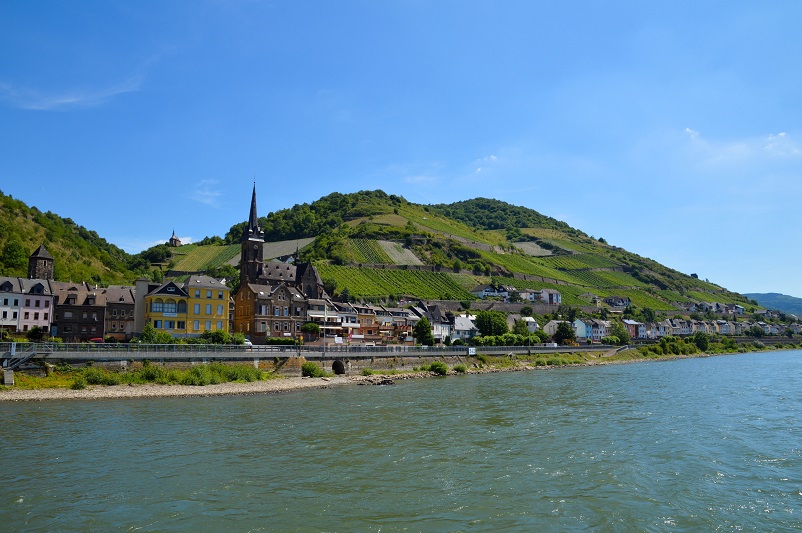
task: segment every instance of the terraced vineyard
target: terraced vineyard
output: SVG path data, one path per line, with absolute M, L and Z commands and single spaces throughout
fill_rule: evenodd
M 612 268 L 621 267 L 621 265 L 605 257 L 594 254 L 589 254 L 578 254 L 548 257 L 537 259 L 543 264 L 555 268 L 566 270 L 576 270 L 592 268 Z
M 180 257 L 177 262 L 173 265 L 172 269 L 177 271 L 194 272 L 199 272 L 220 266 L 224 264 L 240 254 L 240 245 L 228 245 L 226 246 L 198 246 L 190 249 L 188 253 Z M 178 250 L 183 250 L 183 246 Z
M 346 242 L 346 248 L 356 263 L 381 264 L 393 264 L 392 260 L 379 244 L 375 240 L 363 239 L 348 239 Z
M 466 290 L 448 273 L 411 270 L 400 270 L 361 268 L 320 264 L 318 269 L 322 279 L 334 281 L 338 288 L 346 287 L 353 298 L 386 298 L 391 295 L 395 297 L 410 296 L 426 299 L 468 300 L 474 299 L 472 294 Z

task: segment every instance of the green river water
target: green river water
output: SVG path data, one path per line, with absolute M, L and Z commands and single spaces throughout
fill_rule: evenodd
M 802 350 L 644 363 L 414 380 L 391 386 L 350 386 L 273 395 L 209 398 L 2 403 L 0 439 L 0 528 L 4 531 L 736 531 L 794 531 L 802 528 Z

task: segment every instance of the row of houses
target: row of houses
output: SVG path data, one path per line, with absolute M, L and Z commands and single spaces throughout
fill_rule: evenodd
M 514 299 L 518 301 L 522 301 L 550 305 L 559 305 L 563 302 L 560 292 L 553 289 L 517 289 L 513 286 L 486 284 L 480 284 L 472 289 L 471 293 L 478 298 L 484 299 L 489 298 L 499 298 L 506 302 Z
M 758 321 L 739 321 L 713 320 L 703 321 L 675 318 L 654 322 L 640 322 L 628 319 L 622 319 L 623 325 L 631 339 L 654 340 L 669 336 L 686 337 L 701 332 L 708 334 L 735 336 L 744 335 L 755 326 L 759 327 L 766 335 L 784 335 L 789 328 L 795 334 L 802 334 L 802 324 L 797 323 L 789 324 L 775 324 Z M 613 322 L 594 318 L 578 318 L 572 322 L 569 322 L 578 340 L 587 340 L 598 341 L 611 335 Z M 545 324 L 543 329 L 548 335 L 553 336 L 561 322 L 568 322 L 559 320 L 552 320 Z

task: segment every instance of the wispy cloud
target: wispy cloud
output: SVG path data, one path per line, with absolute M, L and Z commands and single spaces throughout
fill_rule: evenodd
M 18 86 L 8 83 L 0 83 L 0 99 L 6 101 L 15 107 L 28 110 L 55 111 L 97 107 L 106 103 L 118 95 L 139 91 L 142 84 L 142 77 L 136 76 L 110 86 L 97 88 L 81 88 L 48 92 Z
M 222 192 L 218 188 L 219 181 L 212 179 L 204 179 L 195 184 L 194 190 L 190 194 L 191 199 L 212 207 L 218 207 L 218 199 L 222 196 Z
M 489 155 L 474 161 L 475 173 L 479 174 L 490 166 L 496 163 L 498 159 L 496 155 Z
M 684 131 L 690 146 L 703 163 L 711 166 L 741 164 L 763 160 L 769 160 L 781 158 L 794 158 L 802 156 L 802 150 L 797 142 L 785 132 L 744 139 L 713 140 L 703 137 L 700 132 L 687 127 Z

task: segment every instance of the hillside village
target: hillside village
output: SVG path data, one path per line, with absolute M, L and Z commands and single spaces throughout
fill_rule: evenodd
M 104 287 L 86 282 L 54 281 L 55 260 L 43 244 L 28 257 L 28 277 L 0 277 L 0 333 L 5 337 L 25 337 L 37 341 L 53 336 L 67 342 L 130 342 L 147 330 L 158 332 L 170 339 L 191 339 L 219 331 L 230 341 L 232 333 L 257 345 L 279 341 L 360 345 L 410 344 L 423 341 L 414 337 L 415 326 L 424 318 L 430 325 L 431 343 L 477 343 L 481 333 L 476 317 L 487 312 L 504 313 L 507 329 L 525 337 L 538 331 L 538 341 L 583 342 L 609 342 L 612 337 L 648 341 L 672 336 L 685 337 L 700 333 L 727 336 L 785 336 L 802 334 L 802 325 L 795 317 L 761 309 L 749 314 L 740 303 L 686 302 L 684 308 L 660 318 L 652 311 L 633 312 L 634 304 L 626 295 L 600 296 L 589 292 L 579 295 L 587 305 L 577 309 L 564 305 L 562 292 L 552 288 L 531 289 L 502 284 L 479 284 L 472 289 L 473 301 L 402 299 L 392 302 L 356 302 L 330 295 L 316 265 L 300 259 L 297 249 L 285 262 L 265 260 L 265 235 L 257 214 L 255 185 L 248 220 L 241 235 L 238 289 L 233 293 L 226 281 L 193 272 L 182 280 L 167 279 L 158 283 L 141 277 L 132 285 L 111 285 Z M 574 334 L 568 339 L 558 335 L 558 328 L 565 322 Z M 174 232 L 169 244 L 181 246 Z M 522 341 L 520 337 L 503 342 Z

